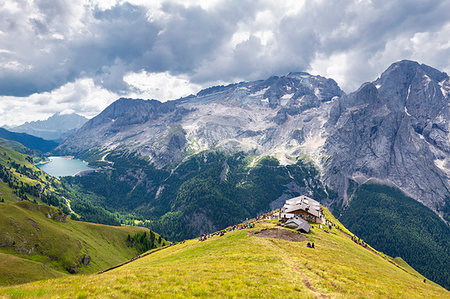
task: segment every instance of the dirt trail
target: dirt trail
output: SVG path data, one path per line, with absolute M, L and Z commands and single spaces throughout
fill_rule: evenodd
M 276 244 L 274 240 L 270 239 L 268 239 L 268 244 L 277 251 L 281 253 L 283 256 L 282 260 L 283 259 L 287 264 L 291 264 L 292 268 L 302 277 L 303 284 L 306 285 L 304 286 L 314 293 L 320 298 L 329 298 L 329 296 L 321 292 L 320 290 L 316 289 L 307 276 L 304 272 L 300 270 L 297 263 L 293 260 L 289 253 L 288 253 L 283 249 Z
M 112 267 L 102 271 L 96 274 L 102 274 L 104 273 L 120 267 L 135 261 L 141 258 L 149 255 L 159 251 L 165 249 L 169 247 L 169 245 L 167 245 L 156 249 L 153 251 L 145 253 L 141 255 L 140 254 L 140 258 L 129 260 L 123 263 Z

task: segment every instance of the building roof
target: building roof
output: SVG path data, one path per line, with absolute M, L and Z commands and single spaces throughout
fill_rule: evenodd
M 301 226 L 300 224 L 296 230 L 298 231 L 302 231 L 308 233 L 310 230 L 311 226 L 307 223 L 302 223 Z
M 303 195 L 298 197 L 292 198 L 286 201 L 285 205 L 283 206 L 282 211 L 286 213 L 292 213 L 295 211 L 302 210 L 316 217 L 320 217 L 320 203 L 306 196 Z
M 305 223 L 308 224 L 305 220 L 298 218 L 293 218 L 288 220 L 287 220 L 285 224 L 295 223 L 298 226 Z
M 291 227 L 297 229 L 295 230 L 300 231 L 308 233 L 311 227 L 305 220 L 298 218 L 293 218 L 286 221 L 285 226 Z

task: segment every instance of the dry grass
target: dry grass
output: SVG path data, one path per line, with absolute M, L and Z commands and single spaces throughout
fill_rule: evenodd
M 249 232 L 274 227 L 273 222 L 260 222 L 254 229 L 231 232 L 222 237 L 216 236 L 204 242 L 192 240 L 162 250 L 112 271 L 98 275 L 82 275 L 37 282 L 18 287 L 0 288 L 0 297 L 31 297 L 35 296 L 69 298 L 139 297 L 271 297 L 334 297 L 437 298 L 449 297 L 449 292 L 437 285 L 429 282 L 423 283 L 422 278 L 411 274 L 384 258 L 356 244 L 334 228 L 330 234 L 315 227 L 307 237 L 316 244 L 316 249 L 307 248 L 305 242 L 292 242 L 284 240 L 254 237 Z

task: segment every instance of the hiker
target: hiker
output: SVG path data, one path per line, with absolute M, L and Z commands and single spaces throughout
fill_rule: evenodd
M 307 244 L 308 249 L 309 248 L 311 248 L 311 245 L 309 241 Z
M 311 246 L 311 248 L 314 248 L 315 249 L 314 241 Z

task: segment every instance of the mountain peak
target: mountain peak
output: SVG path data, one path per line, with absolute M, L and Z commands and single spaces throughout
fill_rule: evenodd
M 398 79 L 402 79 L 403 83 L 409 83 L 417 74 L 424 75 L 428 76 L 433 81 L 440 82 L 448 78 L 447 74 L 425 64 L 419 64 L 418 62 L 409 60 L 401 60 L 390 65 L 382 74 L 380 78 L 380 81 L 395 80 L 397 84 Z

